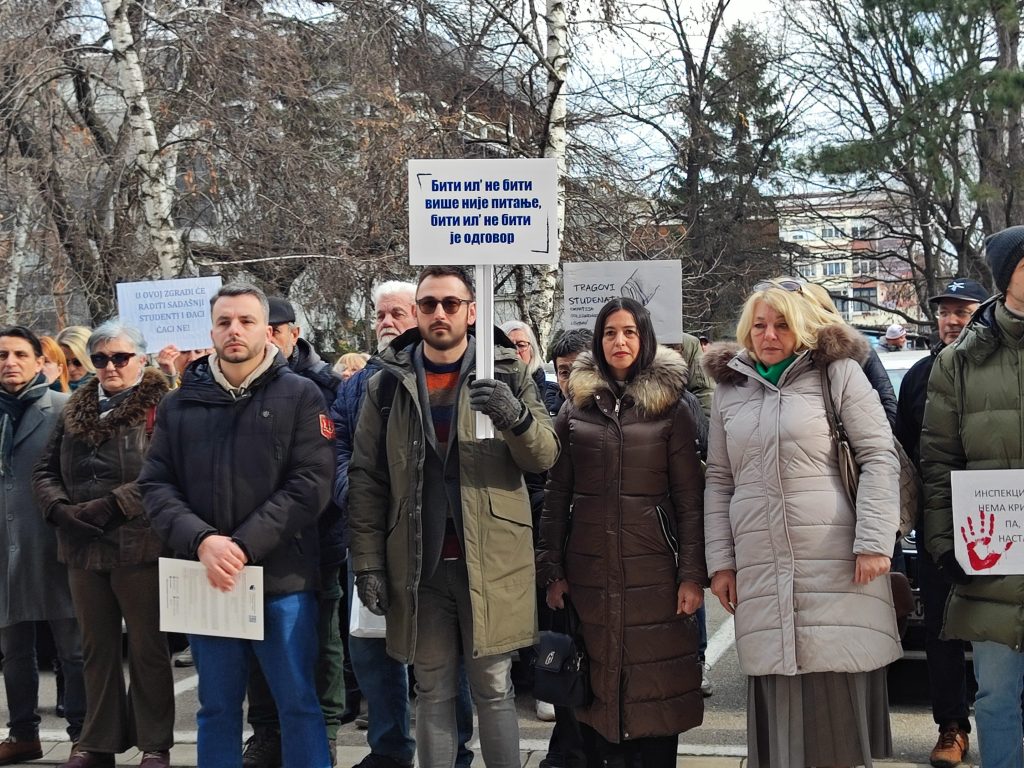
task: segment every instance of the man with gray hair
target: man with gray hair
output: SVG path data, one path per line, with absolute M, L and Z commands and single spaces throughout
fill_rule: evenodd
M 138 482 L 154 529 L 179 558 L 200 560 L 212 587 L 227 592 L 235 588 L 240 571 L 249 563 L 264 568 L 264 640 L 255 641 L 190 634 L 189 638 L 199 677 L 198 762 L 206 767 L 241 764 L 242 716 L 250 653 L 255 655 L 271 689 L 282 727 L 282 755 L 284 768 L 329 768 L 332 763 L 314 681 L 317 646 L 317 596 L 319 568 L 316 522 L 330 495 L 334 430 L 316 384 L 293 373 L 272 342 L 267 298 L 257 287 L 241 284 L 224 285 L 212 300 L 213 353 L 186 369 L 181 386 L 168 395 L 159 406 L 153 442 Z

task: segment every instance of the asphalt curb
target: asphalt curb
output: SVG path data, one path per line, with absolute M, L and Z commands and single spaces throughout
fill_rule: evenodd
M 746 758 L 733 756 L 696 756 L 680 755 L 677 760 L 677 768 L 746 768 Z M 47 741 L 42 743 L 44 755 L 42 759 L 16 764 L 24 766 L 60 765 L 68 759 L 69 745 L 67 741 Z M 189 768 L 197 765 L 196 744 L 184 743 L 175 746 L 171 752 L 171 763 L 174 768 Z M 337 750 L 337 768 L 351 768 L 369 753 L 367 747 L 339 746 Z M 536 768 L 545 755 L 539 751 L 523 751 L 521 757 L 523 768 Z M 141 760 L 141 754 L 137 749 L 118 755 L 117 766 L 137 766 Z M 929 768 L 926 764 L 886 761 L 876 761 L 876 765 L 886 768 Z M 474 765 L 484 765 L 479 753 L 474 761 Z

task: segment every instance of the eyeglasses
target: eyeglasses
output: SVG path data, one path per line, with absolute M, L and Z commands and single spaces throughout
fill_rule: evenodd
M 763 281 L 756 283 L 753 287 L 753 292 L 758 292 L 774 288 L 779 288 L 791 292 L 795 292 L 802 293 L 802 284 L 796 280 L 788 279 L 782 279 L 775 281 Z
M 74 358 L 67 358 L 66 362 L 69 367 L 83 367 L 83 365 L 78 359 Z
M 530 349 L 532 346 L 530 342 L 525 340 L 523 341 L 514 342 L 515 347 L 519 350 L 523 350 Z
M 433 314 L 436 310 L 439 303 L 446 315 L 452 315 L 458 312 L 463 304 L 468 304 L 472 303 L 472 299 L 463 299 L 455 297 L 446 297 L 442 299 L 438 299 L 433 297 L 427 297 L 415 300 L 418 310 L 426 314 Z
M 108 363 L 113 362 L 115 368 L 118 369 L 124 368 L 136 355 L 133 353 L 119 352 L 108 356 L 102 353 L 98 353 L 90 355 L 90 359 L 95 367 L 101 370 L 107 367 Z

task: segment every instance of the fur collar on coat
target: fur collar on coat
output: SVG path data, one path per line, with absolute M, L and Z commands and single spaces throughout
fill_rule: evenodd
M 631 399 L 642 416 L 646 418 L 661 416 L 680 400 L 688 380 L 687 364 L 679 353 L 659 345 L 651 365 L 637 374 L 625 387 L 622 397 Z M 596 394 L 603 392 L 615 393 L 612 386 L 601 374 L 591 352 L 587 351 L 579 355 L 573 367 L 569 382 L 569 396 L 574 406 L 579 409 L 594 405 Z
M 835 324 L 821 329 L 818 334 L 818 346 L 813 351 L 812 355 L 816 366 L 827 365 L 842 359 L 851 359 L 862 365 L 869 354 L 870 348 L 868 341 L 859 331 L 846 324 Z M 729 365 L 736 357 L 752 365 L 753 359 L 748 352 L 737 344 L 732 342 L 721 342 L 710 345 L 703 355 L 703 365 L 706 372 L 719 384 L 741 385 L 747 380 L 746 373 Z
M 95 376 L 76 390 L 69 400 L 64 412 L 66 433 L 94 445 L 99 445 L 117 434 L 118 430 L 144 420 L 146 412 L 157 405 L 168 390 L 166 379 L 158 369 L 146 368 L 140 381 L 129 396 L 113 408 L 105 418 L 100 418 L 98 393 L 99 379 Z

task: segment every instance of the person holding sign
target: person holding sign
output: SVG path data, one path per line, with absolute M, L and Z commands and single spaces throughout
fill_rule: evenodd
M 735 334 L 741 345 L 712 345 L 705 356 L 706 366 L 717 382 L 710 430 L 705 499 L 706 552 L 712 591 L 727 611 L 734 614 L 739 664 L 748 678 L 747 762 L 754 768 L 867 765 L 892 753 L 885 667 L 902 656 L 888 573 L 899 520 L 898 460 L 886 414 L 860 364 L 869 350 L 865 338 L 806 294 L 799 280 L 782 279 L 758 284 L 744 306 Z M 824 398 L 828 396 L 842 421 L 861 472 L 853 499 L 844 483 Z
M 141 332 L 114 319 L 100 325 L 86 343 L 96 375 L 74 391 L 34 473 L 34 488 L 45 517 L 58 527 L 59 559 L 68 566 L 70 585 L 83 636 L 87 716 L 77 750 L 63 768 L 113 768 L 116 754 L 137 746 L 143 753 L 142 768 L 167 768 L 174 739 L 174 683 L 166 639 L 160 631 L 158 561 L 164 546 L 150 525 L 136 481 L 152 436 L 156 407 L 169 389 L 162 373 L 146 366 L 146 344 Z M 130 686 L 126 694 L 122 664 L 122 619 L 127 629 Z
M 559 446 L 535 386 L 507 345 L 479 351 L 494 356 L 496 379 L 474 379 L 477 345 L 469 330 L 477 318 L 473 284 L 460 267 L 428 266 L 420 274 L 417 291 L 417 326 L 393 341 L 379 357 L 382 369 L 370 379 L 358 422 L 348 476 L 351 553 L 359 597 L 372 612 L 387 616 L 387 650 L 396 660 L 415 664 L 417 697 L 416 742 L 422 768 L 452 768 L 457 750 L 456 706 L 460 644 L 478 715 L 481 752 L 489 768 L 520 768 L 519 729 L 510 674 L 512 651 L 535 643 L 537 630 L 531 514 L 523 472 L 543 472 L 554 462 Z M 498 435 L 479 441 L 475 435 L 475 411 L 488 415 Z
M 317 653 L 317 596 L 319 569 L 316 520 L 329 500 L 334 466 L 333 427 L 316 384 L 292 372 L 272 341 L 266 294 L 252 285 L 231 284 L 221 287 L 212 300 L 214 352 L 186 368 L 181 386 L 164 398 L 158 410 L 153 442 L 138 482 L 154 529 L 179 558 L 200 560 L 211 588 L 231 591 L 246 564 L 263 567 L 264 640 L 188 634 L 199 678 L 198 761 L 203 767 L 241 765 L 242 711 L 251 653 L 257 657 L 271 690 L 281 723 L 284 768 L 329 768 L 331 761 L 323 718 L 313 677 Z
M 1024 653 L 1020 652 L 1024 629 L 1024 570 L 1013 575 L 987 576 L 984 572 L 1008 555 L 1006 544 L 999 540 L 995 517 L 979 515 L 978 505 L 966 510 L 953 508 L 950 473 L 963 470 L 1024 469 L 1024 402 L 1021 372 L 1024 368 L 1024 226 L 1014 226 L 988 237 L 984 253 L 999 294 L 981 304 L 959 336 L 938 354 L 930 374 L 920 446 L 921 466 L 925 492 L 924 539 L 932 558 L 953 586 L 944 614 L 942 638 L 972 641 L 978 691 L 974 702 L 981 761 L 986 768 L 1020 768 L 1024 763 L 1021 695 L 1024 684 Z M 954 553 L 956 536 L 966 544 L 969 557 L 961 562 Z

